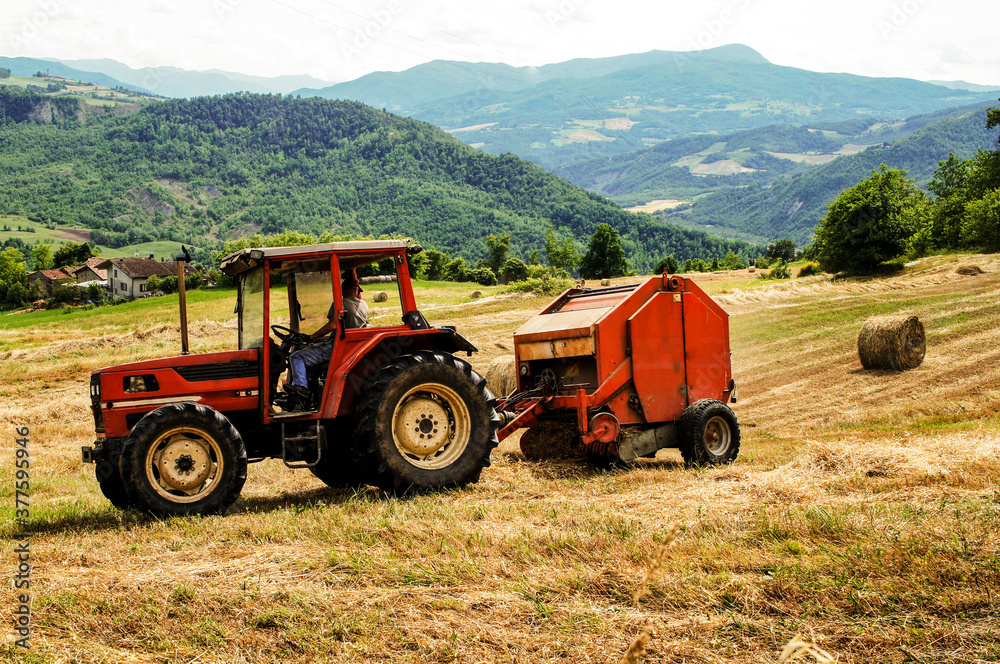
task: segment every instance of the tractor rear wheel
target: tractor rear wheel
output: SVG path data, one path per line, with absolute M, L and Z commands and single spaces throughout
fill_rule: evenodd
M 382 488 L 400 495 L 428 490 L 461 486 L 478 481 L 482 469 L 490 464 L 490 454 L 498 443 L 496 431 L 499 419 L 494 410 L 495 400 L 486 387 L 486 381 L 465 362 L 447 353 L 419 352 L 398 358 L 366 379 L 355 405 L 355 440 L 357 444 L 357 460 L 368 478 Z
M 227 418 L 217 411 L 202 405 L 186 402 L 164 406 L 146 415 L 133 429 L 125 443 L 121 463 L 121 475 L 127 494 L 134 505 L 155 516 L 222 514 L 236 501 L 246 480 L 247 456 L 241 437 Z
M 680 423 L 680 450 L 686 467 L 729 464 L 737 458 L 740 445 L 740 432 L 736 414 L 725 404 L 715 399 L 704 399 L 691 404 L 682 415 Z

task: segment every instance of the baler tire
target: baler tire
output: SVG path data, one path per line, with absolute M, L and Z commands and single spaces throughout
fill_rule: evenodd
M 729 464 L 735 461 L 738 455 L 740 444 L 740 431 L 735 413 L 723 402 L 712 399 L 703 399 L 692 404 L 683 412 L 680 422 L 680 452 L 687 468 Z
M 115 507 L 122 510 L 128 510 L 134 506 L 127 492 L 118 467 L 107 460 L 102 460 L 95 465 L 95 475 L 102 493 L 111 503 Z
M 218 411 L 200 404 L 186 402 L 166 405 L 147 414 L 132 430 L 124 445 L 120 468 L 124 486 L 134 506 L 156 517 L 222 514 L 237 500 L 246 481 L 247 457 L 242 438 L 230 421 Z M 182 485 L 192 475 L 201 482 L 188 488 Z
M 400 357 L 367 378 L 355 403 L 355 421 L 356 461 L 366 476 L 377 486 L 396 495 L 404 495 L 439 489 L 459 487 L 478 481 L 483 468 L 489 466 L 492 450 L 498 445 L 497 430 L 500 420 L 494 409 L 496 400 L 487 388 L 485 379 L 471 368 L 470 364 L 449 354 L 422 351 Z

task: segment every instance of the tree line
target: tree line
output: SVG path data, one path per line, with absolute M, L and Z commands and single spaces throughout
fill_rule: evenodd
M 979 151 L 970 159 L 959 159 L 952 153 L 947 160 L 940 161 L 928 186 L 929 195 L 920 190 L 904 170 L 887 168 L 884 164 L 867 178 L 841 193 L 829 207 L 826 215 L 817 227 L 811 255 L 815 256 L 823 269 L 829 272 L 872 272 L 901 257 L 912 258 L 949 250 L 1000 251 L 1000 149 Z M 1000 127 L 1000 109 L 989 108 L 986 117 L 986 129 Z

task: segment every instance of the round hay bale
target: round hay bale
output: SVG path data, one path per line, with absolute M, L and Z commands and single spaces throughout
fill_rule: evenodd
M 520 439 L 520 449 L 527 460 L 581 458 L 583 454 L 576 444 L 578 433 L 575 426 L 571 423 L 555 421 L 541 421 L 524 431 Z
M 605 278 L 600 281 L 601 286 L 605 286 L 605 287 L 610 285 L 610 279 Z
M 748 272 L 750 273 L 754 273 L 756 270 L 756 266 L 751 265 L 750 267 L 749 265 Z
M 482 292 L 477 290 L 478 291 L 473 291 L 468 297 L 472 300 L 476 300 L 482 297 Z
M 381 303 L 382 302 L 386 302 L 388 299 L 388 294 L 384 291 L 376 291 L 373 296 L 373 301 Z
M 899 371 L 916 368 L 923 362 L 926 349 L 926 343 L 924 326 L 916 316 L 894 315 L 872 317 L 864 322 L 858 338 L 858 351 L 861 362 L 865 369 L 891 369 Z
M 487 369 L 486 378 L 488 388 L 496 397 L 505 397 L 514 392 L 517 388 L 517 371 L 515 358 L 512 356 L 502 356 L 492 361 Z
M 984 270 L 977 265 L 971 264 L 957 267 L 954 271 L 958 274 L 966 276 L 975 276 L 984 273 Z

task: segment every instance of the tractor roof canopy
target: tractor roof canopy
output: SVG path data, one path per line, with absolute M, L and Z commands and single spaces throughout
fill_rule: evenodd
M 227 275 L 234 276 L 262 264 L 265 259 L 290 259 L 300 256 L 311 256 L 336 253 L 340 256 L 342 269 L 351 268 L 387 258 L 399 251 L 415 246 L 410 239 L 394 239 L 392 240 L 363 240 L 326 243 L 298 246 L 247 248 L 229 255 L 222 260 L 220 268 Z

